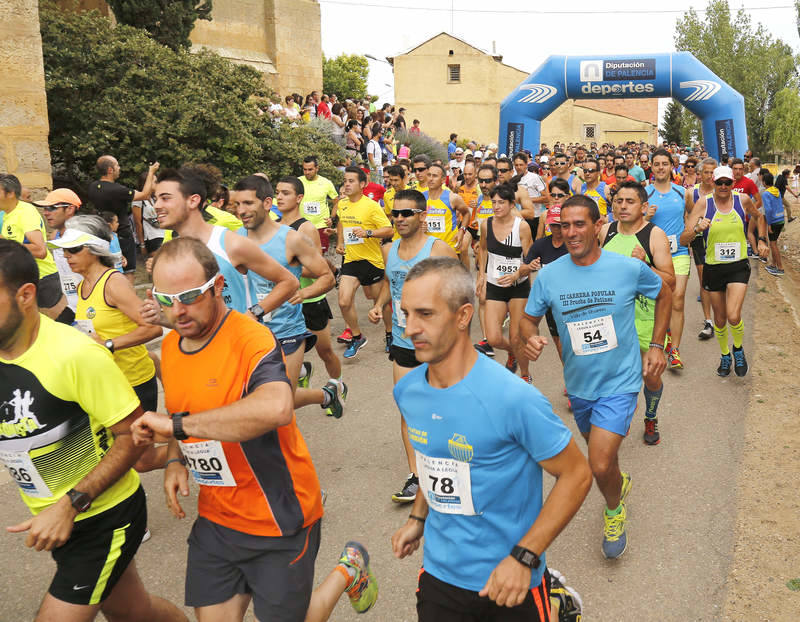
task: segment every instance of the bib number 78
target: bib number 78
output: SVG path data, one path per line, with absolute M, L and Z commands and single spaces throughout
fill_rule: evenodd
M 434 493 L 439 492 L 446 494 L 451 494 L 455 491 L 454 483 L 452 478 L 445 477 L 439 478 L 429 475 L 429 479 L 431 480 L 431 489 Z M 437 491 L 437 489 L 437 483 L 439 487 Z

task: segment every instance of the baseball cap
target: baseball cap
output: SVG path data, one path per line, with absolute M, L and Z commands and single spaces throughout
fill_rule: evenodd
M 67 188 L 59 188 L 50 192 L 43 201 L 34 202 L 34 205 L 41 207 L 47 207 L 60 204 L 66 204 L 80 207 L 82 203 L 77 194 L 73 191 Z
M 728 179 L 733 180 L 733 173 L 731 168 L 727 166 L 720 166 L 715 168 L 713 172 L 713 180 L 716 181 L 720 179 Z
M 464 151 L 461 147 L 457 147 L 455 150 L 455 153 L 458 154 L 463 154 L 464 152 Z
M 685 154 L 681 154 L 679 158 L 679 161 L 681 164 L 686 162 L 688 160 L 688 156 Z
M 546 224 L 561 224 L 560 214 L 561 212 L 561 205 L 555 205 L 548 208 L 546 216 Z
M 69 225 L 60 237 L 46 242 L 52 248 L 74 248 L 82 246 L 87 246 L 92 254 L 100 256 L 113 257 L 117 257 L 119 254 L 111 252 L 109 242 L 101 238 L 77 229 L 69 228 Z
M 540 158 L 540 162 L 543 163 L 547 163 L 549 160 L 549 156 L 545 155 L 542 155 Z
M 456 160 L 450 160 L 447 166 L 451 169 L 459 169 L 463 168 L 463 163 Z
M 476 150 L 473 155 L 474 155 L 475 158 L 482 158 L 483 156 L 483 152 L 479 150 Z

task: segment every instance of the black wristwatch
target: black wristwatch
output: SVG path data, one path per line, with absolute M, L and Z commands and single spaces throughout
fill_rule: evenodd
M 758 241 L 760 241 L 766 243 L 768 242 L 767 238 L 758 236 Z
M 92 500 L 88 493 L 78 491 L 73 488 L 66 493 L 70 500 L 72 506 L 80 513 L 85 512 L 91 508 Z
M 104 342 L 104 346 L 113 354 L 115 350 L 115 347 L 112 339 L 108 339 Z
M 515 545 L 512 549 L 510 555 L 523 565 L 531 569 L 537 569 L 541 562 L 539 557 L 536 553 L 518 545 Z
M 371 230 L 366 230 L 366 237 L 368 238 L 372 238 L 373 234 L 373 231 Z
M 262 306 L 258 304 L 255 304 L 248 309 L 250 313 L 252 313 L 260 322 L 265 313 L 266 313 Z
M 182 412 L 174 413 L 171 416 L 173 433 L 173 437 L 177 440 L 183 441 L 188 439 L 189 437 L 184 431 L 182 422 L 184 417 L 190 414 L 187 410 Z

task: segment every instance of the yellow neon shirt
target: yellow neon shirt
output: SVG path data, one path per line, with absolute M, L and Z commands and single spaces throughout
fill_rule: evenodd
M 300 206 L 300 212 L 302 216 L 314 224 L 315 228 L 319 229 L 327 226 L 325 220 L 330 218 L 330 212 L 329 199 L 332 200 L 338 198 L 338 193 L 330 180 L 318 175 L 313 181 L 309 181 L 304 175 L 299 178 L 304 188 L 304 196 Z
M 2 233 L 5 238 L 17 241 L 22 244 L 26 239 L 26 233 L 37 230 L 41 232 L 45 245 L 47 241 L 47 234 L 44 221 L 37 208 L 29 203 L 18 201 L 15 209 L 4 215 Z M 49 249 L 46 249 L 47 254 L 44 259 L 35 258 L 39 271 L 39 277 L 41 278 L 57 272 L 57 267 L 54 259 Z
M 364 260 L 368 261 L 380 269 L 384 268 L 383 256 L 380 248 L 381 240 L 377 238 L 357 238 L 350 233 L 353 228 L 359 227 L 365 230 L 374 230 L 385 227 L 390 227 L 391 223 L 378 203 L 367 197 L 363 196 L 353 204 L 347 196 L 340 200 L 338 208 L 338 215 L 343 229 L 345 249 L 345 262 Z

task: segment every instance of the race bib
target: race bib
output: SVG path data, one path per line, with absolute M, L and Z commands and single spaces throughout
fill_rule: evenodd
M 429 233 L 444 233 L 445 229 L 445 216 L 441 215 L 429 215 L 426 217 L 427 229 Z
M 307 215 L 316 216 L 321 215 L 321 208 L 319 202 L 313 202 L 309 201 L 304 204 L 304 210 Z
M 0 451 L 0 460 L 5 466 L 14 481 L 23 493 L 31 497 L 40 498 L 45 498 L 52 497 L 53 494 L 44 482 L 33 463 L 28 452 Z
M 226 459 L 222 445 L 219 441 L 202 441 L 194 443 L 180 443 L 181 451 L 186 459 L 187 465 L 196 483 L 200 485 L 220 487 L 234 487 L 236 483 Z
M 470 467 L 469 463 L 451 458 L 434 458 L 426 456 L 420 452 L 416 452 L 416 457 L 420 484 L 423 488 L 428 505 L 438 512 L 448 514 L 475 515 L 472 499 Z
M 737 242 L 730 242 L 722 243 L 715 243 L 715 257 L 718 262 L 732 262 L 740 260 L 741 245 Z
M 618 344 L 612 316 L 608 315 L 592 319 L 566 323 L 570 336 L 573 351 L 575 355 L 590 355 L 605 352 L 616 348 Z
M 510 258 L 493 256 L 494 264 L 493 275 L 495 280 L 496 280 L 503 276 L 510 275 L 517 271 L 520 267 L 521 263 L 521 258 Z
M 343 230 L 344 240 L 346 245 L 364 244 L 364 238 L 360 238 L 354 233 L 355 227 L 344 227 Z
M 92 320 L 89 319 L 81 320 L 76 319 L 74 325 L 78 330 L 87 335 L 92 334 L 96 332 L 94 328 Z
M 678 240 L 677 235 L 669 235 L 668 238 L 670 246 L 670 251 L 672 255 L 678 251 Z
M 406 317 L 401 308 L 401 301 L 396 299 L 392 301 L 393 303 L 394 310 L 397 321 L 397 325 L 402 328 L 406 328 Z
M 69 298 L 77 296 L 77 289 L 80 277 L 74 274 L 65 275 L 61 274 L 59 275 L 64 295 Z

